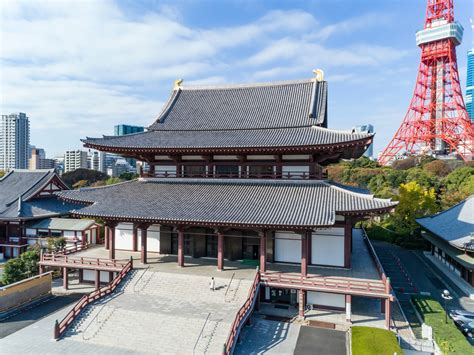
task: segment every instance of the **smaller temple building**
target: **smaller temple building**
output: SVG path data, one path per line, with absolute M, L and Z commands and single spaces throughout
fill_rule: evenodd
M 41 237 L 65 234 L 61 229 L 52 234 L 53 228 L 42 228 L 36 229 L 30 226 L 52 217 L 61 217 L 68 216 L 70 211 L 78 207 L 75 204 L 59 200 L 54 193 L 69 189 L 55 172 L 50 170 L 12 170 L 0 180 L 0 259 L 4 258 L 15 257 L 25 251 L 28 245 L 35 244 L 37 239 L 40 235 L 35 231 L 41 231 Z
M 431 255 L 437 259 L 443 266 L 451 271 L 470 286 L 474 288 L 474 194 L 467 199 L 447 210 L 432 216 L 417 219 L 417 223 L 423 228 L 422 236 L 431 244 Z

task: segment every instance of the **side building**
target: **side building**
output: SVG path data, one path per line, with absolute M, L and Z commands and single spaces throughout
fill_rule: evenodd
M 61 219 L 58 217 L 67 217 L 73 209 L 80 207 L 76 204 L 60 201 L 54 193 L 69 189 L 54 171 L 46 170 L 12 170 L 0 180 L 0 259 L 19 256 L 29 245 L 38 244 L 44 245 L 47 237 L 64 236 L 70 245 L 85 242 L 96 243 L 98 234 L 98 225 L 92 220 Z
M 29 120 L 25 113 L 13 113 L 9 115 L 2 115 L 0 123 L 0 170 L 23 169 L 28 169 L 30 150 L 30 133 Z
M 457 279 L 467 286 L 474 298 L 474 194 L 472 196 L 449 209 L 435 215 L 423 218 L 417 219 L 417 223 L 423 228 L 423 237 L 428 241 L 431 246 L 431 256 L 434 262 L 439 266 L 441 270 L 448 271 L 448 274 Z

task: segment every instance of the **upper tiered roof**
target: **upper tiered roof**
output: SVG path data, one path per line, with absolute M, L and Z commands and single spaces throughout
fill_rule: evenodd
M 305 80 L 254 84 L 197 87 L 176 85 L 162 111 L 147 132 L 125 136 L 105 136 L 101 138 L 87 138 L 83 141 L 86 147 L 132 156 L 142 153 L 197 153 L 261 151 L 310 152 L 335 146 L 341 150 L 351 147 L 343 158 L 359 157 L 372 141 L 372 135 L 329 130 L 325 128 L 327 124 L 327 82 L 314 79 Z

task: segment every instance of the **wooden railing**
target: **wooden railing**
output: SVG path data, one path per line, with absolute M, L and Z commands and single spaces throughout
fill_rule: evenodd
M 41 255 L 40 264 L 48 265 L 53 263 L 57 264 L 66 265 L 69 267 L 80 266 L 85 267 L 83 266 L 98 268 L 124 268 L 129 262 L 112 259 L 105 259 L 86 257 L 73 256 L 69 256 L 65 254 L 59 253 L 46 253 Z
M 97 300 L 114 292 L 116 288 L 125 277 L 129 271 L 133 269 L 133 259 L 131 258 L 117 275 L 112 282 L 105 286 L 99 289 L 94 291 L 87 295 L 84 295 L 64 318 L 60 323 L 57 319 L 54 328 L 54 339 L 59 340 L 64 334 L 67 329 L 87 306 L 91 303 Z
M 228 179 L 263 179 L 261 178 L 270 179 L 296 179 L 300 180 L 317 179 L 322 179 L 327 178 L 327 174 L 321 173 L 311 174 L 311 173 L 295 171 L 288 171 L 281 173 L 211 173 L 176 173 L 176 171 L 166 171 L 164 172 L 155 172 L 155 174 L 149 177 L 164 178 L 205 178 Z
M 255 305 L 259 293 L 260 279 L 260 272 L 258 269 L 251 288 L 247 299 L 243 306 L 239 309 L 233 322 L 231 326 L 231 329 L 226 342 L 224 345 L 223 354 L 226 355 L 231 355 L 233 352 L 240 333 L 242 327 L 245 323 L 249 317 Z
M 265 273 L 261 275 L 261 281 L 266 284 L 279 285 L 292 288 L 302 288 L 313 289 L 317 291 L 324 291 L 340 293 L 346 293 L 366 295 L 381 296 L 385 295 L 386 291 L 385 285 L 383 282 L 376 280 L 372 281 L 368 280 L 358 280 L 334 277 L 309 276 L 306 278 L 299 276 L 280 273 Z

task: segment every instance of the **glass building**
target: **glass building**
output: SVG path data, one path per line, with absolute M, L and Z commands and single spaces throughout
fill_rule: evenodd
M 474 48 L 468 51 L 467 77 L 466 98 L 466 107 L 469 114 L 472 122 L 474 123 L 474 108 L 472 104 L 474 84 Z
M 144 132 L 144 127 L 138 126 L 127 125 L 121 124 L 122 125 L 118 125 L 114 126 L 114 135 L 117 136 L 121 136 L 136 133 Z

